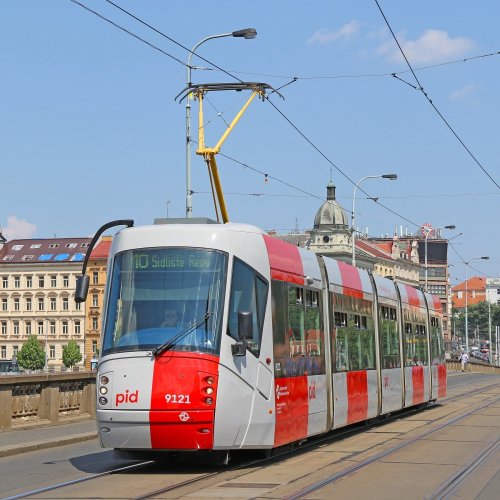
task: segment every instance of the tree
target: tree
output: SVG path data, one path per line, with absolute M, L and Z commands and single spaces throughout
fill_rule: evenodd
M 62 355 L 62 360 L 64 365 L 68 368 L 73 366 L 82 360 L 82 355 L 79 347 L 75 340 L 70 340 L 66 346 L 63 346 Z
M 17 359 L 18 365 L 26 370 L 42 370 L 46 362 L 44 350 L 36 335 L 31 335 L 26 343 L 21 348 L 17 355 Z

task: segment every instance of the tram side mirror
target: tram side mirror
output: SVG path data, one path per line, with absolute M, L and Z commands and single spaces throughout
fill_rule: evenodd
M 85 302 L 87 297 L 89 286 L 89 275 L 82 275 L 77 278 L 75 294 L 75 302 L 78 303 Z
M 253 312 L 238 312 L 238 332 L 240 340 L 247 338 L 253 338 Z
M 250 312 L 238 312 L 238 333 L 239 339 L 236 343 L 231 346 L 232 354 L 235 356 L 246 356 L 246 338 L 252 338 L 253 334 L 253 314 Z

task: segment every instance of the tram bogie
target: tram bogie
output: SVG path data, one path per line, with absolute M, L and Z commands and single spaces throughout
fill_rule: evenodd
M 439 301 L 419 290 L 272 238 L 253 226 L 237 224 L 162 224 L 122 229 L 114 238 L 110 254 L 97 387 L 98 397 L 97 419 L 101 446 L 131 452 L 217 451 L 223 453 L 240 449 L 272 450 L 354 423 L 368 421 L 411 406 L 421 405 L 446 395 L 446 377 Z

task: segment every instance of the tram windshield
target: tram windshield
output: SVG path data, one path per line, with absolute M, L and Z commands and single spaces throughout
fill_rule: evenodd
M 155 350 L 158 346 L 167 345 L 169 349 L 215 353 L 219 351 L 224 289 L 227 265 L 227 255 L 218 251 L 187 248 L 153 248 L 127 251 L 117 254 L 114 260 L 105 321 L 102 354 L 125 351 Z

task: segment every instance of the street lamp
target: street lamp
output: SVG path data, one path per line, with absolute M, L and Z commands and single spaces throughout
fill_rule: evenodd
M 354 188 L 352 205 L 351 220 L 352 246 L 352 265 L 355 266 L 355 202 L 356 190 L 359 185 L 365 180 L 371 178 L 382 178 L 392 180 L 397 180 L 397 174 L 383 174 L 379 175 L 366 176 L 359 180 L 356 184 Z
M 469 263 L 475 260 L 489 260 L 489 256 L 482 256 L 473 258 L 466 262 L 464 262 L 465 266 L 465 351 L 468 355 L 469 350 L 468 345 L 468 267 Z
M 191 154 L 191 131 L 190 127 L 191 111 L 190 97 L 188 94 L 186 101 L 186 218 L 192 218 L 192 201 L 191 178 L 191 166 L 190 162 Z M 248 28 L 227 33 L 212 35 L 205 38 L 198 42 L 190 51 L 187 63 L 187 87 L 191 87 L 191 59 L 196 49 L 205 42 L 212 39 L 232 36 L 237 38 L 252 39 L 257 36 L 257 31 L 253 28 Z
M 428 292 L 428 256 L 427 247 L 428 249 L 427 242 L 428 238 L 432 232 L 443 229 L 448 229 L 453 230 L 457 227 L 455 225 L 451 225 L 434 228 L 429 224 L 424 224 L 422 227 L 422 232 L 424 236 L 425 240 L 424 251 L 424 257 L 425 261 L 424 265 L 425 273 L 425 286 L 424 288 L 425 292 Z

